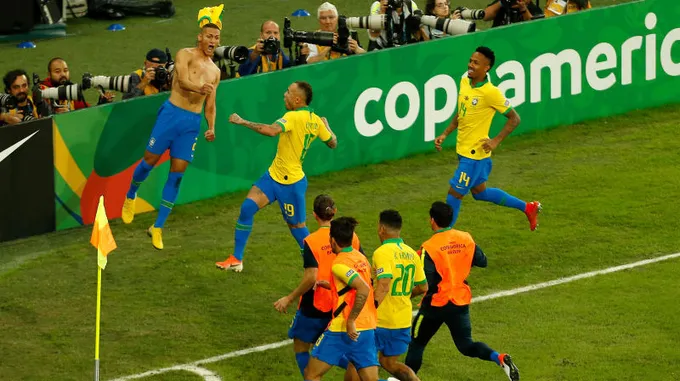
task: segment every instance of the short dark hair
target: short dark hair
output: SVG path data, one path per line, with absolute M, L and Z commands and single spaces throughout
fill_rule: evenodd
M 445 202 L 439 201 L 435 201 L 432 205 L 429 212 L 430 216 L 435 222 L 438 226 L 443 228 L 450 226 L 453 220 L 453 208 Z
M 351 246 L 353 240 L 354 232 L 355 227 L 358 225 L 358 221 L 352 217 L 341 217 L 332 221 L 331 220 L 330 233 L 330 237 L 334 239 L 339 246 L 344 247 L 342 248 Z
M 494 66 L 495 62 L 495 54 L 490 48 L 483 46 L 481 46 L 476 49 L 476 53 L 477 52 L 483 55 L 489 60 L 491 69 Z
M 305 101 L 306 105 L 310 105 L 312 101 L 313 95 L 313 93 L 312 88 L 310 84 L 304 81 L 296 81 L 295 84 L 304 92 L 305 96 Z
M 202 31 L 208 28 L 211 28 L 221 30 L 221 28 L 219 26 L 214 23 L 208 23 L 204 25 L 201 28 Z
M 55 62 L 60 60 L 65 62 L 65 60 L 63 58 L 59 57 L 53 57 L 48 63 L 48 73 L 51 72 L 51 65 Z
M 332 220 L 335 214 L 335 204 L 333 199 L 329 195 L 325 194 L 320 194 L 315 198 L 313 206 L 314 213 L 323 221 L 328 221 Z
M 10 71 L 3 77 L 3 81 L 5 86 L 5 92 L 9 94 L 11 86 L 14 83 L 19 76 L 26 76 L 26 77 L 28 81 L 28 75 L 26 71 L 22 69 L 16 69 L 11 71 Z
M 391 229 L 398 230 L 402 229 L 402 218 L 399 212 L 395 210 L 385 210 L 380 213 L 379 222 L 380 224 L 385 226 Z

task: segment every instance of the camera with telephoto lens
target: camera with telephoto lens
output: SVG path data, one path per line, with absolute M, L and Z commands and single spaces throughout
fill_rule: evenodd
M 457 7 L 454 12 L 456 12 L 456 11 L 460 13 L 462 19 L 467 20 L 483 20 L 485 16 L 485 10 L 481 9 L 470 9 L 463 7 Z
M 17 107 L 17 101 L 15 97 L 13 95 L 4 93 L 0 95 L 0 107 L 7 109 L 13 109 Z
M 333 44 L 334 33 L 325 31 L 316 31 L 312 32 L 304 31 L 297 31 L 292 29 L 290 20 L 286 17 L 284 20 L 284 48 L 290 48 L 293 46 L 293 42 L 314 44 L 321 46 L 332 46 Z
M 248 59 L 249 53 L 248 48 L 244 46 L 220 46 L 215 49 L 214 56 L 220 59 L 228 59 L 236 62 L 240 64 L 244 62 Z
M 379 15 L 375 15 L 356 17 L 346 17 L 346 23 L 349 28 L 367 29 L 378 31 L 387 29 L 388 20 L 385 14 L 381 14 Z
M 69 101 L 84 100 L 83 92 L 83 87 L 79 84 L 74 84 L 70 82 L 60 86 L 43 89 L 40 88 L 40 76 L 33 72 L 33 81 L 32 96 L 34 104 L 41 104 L 44 99 L 49 99 L 63 101 Z
M 450 35 L 459 35 L 474 32 L 476 29 L 476 24 L 468 21 L 459 19 L 441 18 L 430 15 L 424 15 L 422 16 L 413 16 L 419 18 L 420 23 L 434 29 L 440 30 Z
M 123 93 L 127 93 L 130 88 L 130 81 L 131 77 L 130 75 L 120 76 L 93 76 L 89 73 L 84 73 L 82 79 L 82 86 L 83 90 L 99 86 L 106 90 L 113 90 L 118 91 Z
M 263 53 L 267 55 L 273 55 L 278 54 L 278 53 L 280 49 L 280 42 L 279 40 L 272 36 L 264 40 L 262 40 L 263 44 Z

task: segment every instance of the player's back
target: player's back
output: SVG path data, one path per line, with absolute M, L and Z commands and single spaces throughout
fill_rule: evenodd
M 312 142 L 318 137 L 325 142 L 329 141 L 333 137 L 321 118 L 308 107 L 304 107 L 288 112 L 275 122 L 282 128 L 282 132 L 279 136 L 279 140 L 277 148 L 277 153 L 269 170 L 270 174 L 274 180 L 282 184 L 291 184 L 301 180 L 304 176 L 302 166 L 308 150 Z
M 458 98 L 458 120 L 457 153 L 462 156 L 478 160 L 490 157 L 492 153 L 486 153 L 482 148 L 482 139 L 487 139 L 492 121 L 496 111 L 505 114 L 511 107 L 509 102 L 498 88 L 486 79 L 472 86 L 467 74 L 460 80 L 460 92 Z
M 378 328 L 398 329 L 410 327 L 412 318 L 411 291 L 417 285 L 426 283 L 422 260 L 412 248 L 404 243 L 401 238 L 384 240 L 383 245 L 374 251 L 373 262 L 373 267 L 378 280 L 391 277 L 389 291 L 378 308 Z

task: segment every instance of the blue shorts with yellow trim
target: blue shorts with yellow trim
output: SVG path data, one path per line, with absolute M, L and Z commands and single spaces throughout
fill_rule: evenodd
M 305 316 L 298 308 L 288 332 L 288 337 L 291 339 L 297 339 L 307 343 L 315 343 L 321 335 L 326 329 L 332 318 L 314 318 Z
M 190 162 L 193 160 L 195 147 L 200 129 L 201 117 L 199 113 L 194 113 L 176 106 L 167 99 L 159 109 L 156 122 L 153 129 L 146 149 L 150 152 L 157 155 L 161 155 L 168 149 L 170 149 L 170 156 Z
M 407 352 L 411 340 L 410 327 L 406 328 L 398 329 L 376 328 L 376 332 L 375 334 L 377 350 L 385 356 L 391 357 L 392 356 L 399 356 Z
M 289 224 L 295 225 L 306 222 L 306 202 L 305 197 L 308 183 L 306 177 L 292 184 L 287 185 L 279 183 L 272 178 L 268 171 L 253 185 L 258 187 L 267 197 L 271 203 L 278 200 L 284 220 Z
M 472 159 L 458 155 L 459 163 L 454 175 L 449 182 L 451 188 L 461 195 L 466 195 L 470 189 L 475 187 L 487 181 L 492 169 L 492 163 L 491 158 L 487 158 L 480 160 Z
M 311 356 L 333 366 L 339 366 L 341 358 L 344 356 L 358 369 L 379 365 L 375 341 L 375 330 L 360 331 L 357 341 L 352 341 L 346 332 L 335 332 L 327 331 L 322 334 L 312 350 Z

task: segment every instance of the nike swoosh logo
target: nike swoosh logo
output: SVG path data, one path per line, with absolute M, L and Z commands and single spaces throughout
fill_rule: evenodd
M 21 146 L 32 137 L 39 132 L 39 131 L 40 130 L 36 131 L 32 134 L 11 146 L 0 152 L 0 163 L 8 157 Z

